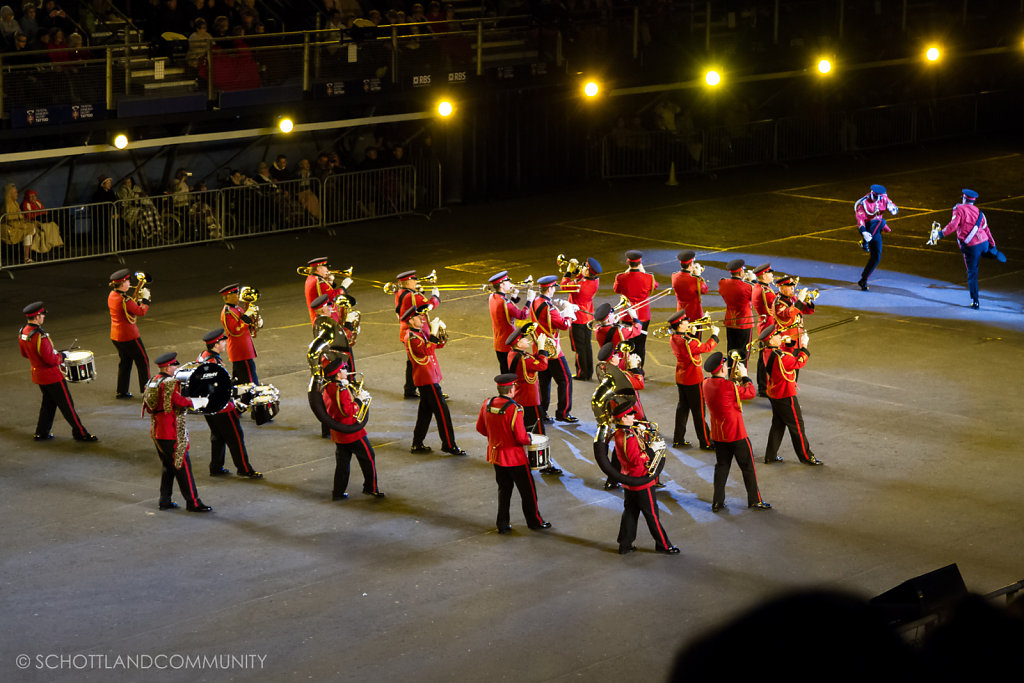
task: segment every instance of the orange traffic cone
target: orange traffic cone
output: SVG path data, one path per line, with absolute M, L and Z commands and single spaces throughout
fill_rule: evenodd
M 679 184 L 676 178 L 675 163 L 671 161 L 669 177 L 666 183 L 665 182 L 666 186 L 676 186 Z

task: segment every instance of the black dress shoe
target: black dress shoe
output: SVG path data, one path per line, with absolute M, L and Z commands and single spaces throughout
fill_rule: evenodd
M 766 455 L 764 458 L 764 463 L 766 464 L 779 463 L 784 461 L 782 457 L 778 455 L 772 456 Z
M 161 502 L 159 505 L 159 510 L 179 509 L 179 505 L 172 501 L 167 503 Z
M 656 481 L 653 487 L 658 489 L 667 487 L 665 486 L 667 485 L 659 481 Z
M 607 480 L 604 484 L 604 490 L 612 490 L 620 488 L 620 484 L 611 480 Z
M 442 449 L 442 452 L 452 455 L 457 456 L 463 456 L 467 455 L 466 451 L 456 446 L 450 449 Z
M 133 394 L 129 392 L 125 393 L 117 393 L 115 397 L 117 399 L 131 399 L 133 396 Z
M 706 444 L 700 446 L 700 449 L 706 451 L 714 451 L 716 450 L 714 445 L 712 444 Z
M 619 555 L 625 555 L 636 551 L 636 547 L 633 545 L 628 546 L 619 546 L 618 551 Z
M 512 527 L 507 525 L 505 526 L 499 526 L 496 531 L 500 534 L 506 534 L 511 532 L 512 531 Z
M 726 509 L 726 505 L 723 503 L 713 503 L 711 507 L 712 512 L 716 513 L 722 511 L 720 510 Z
M 758 397 L 769 398 L 769 397 L 766 390 L 758 390 L 757 395 Z
M 542 419 L 544 423 L 548 424 L 552 424 L 554 421 L 551 417 L 547 415 L 543 415 Z
M 688 448 L 692 447 L 692 443 L 684 439 L 685 440 L 673 441 L 673 447 L 680 448 Z
M 530 526 L 529 528 L 533 530 L 538 530 L 551 528 L 551 526 L 552 526 L 550 522 L 545 522 L 540 525 L 536 526 Z
M 824 464 L 822 461 L 813 456 L 804 462 L 806 464 L 810 466 L 819 466 Z
M 418 393 L 414 392 L 410 393 L 407 392 L 402 395 L 406 399 L 414 399 L 419 398 L 419 397 Z
M 866 280 L 862 279 L 858 281 L 858 285 L 862 291 L 869 291 L 869 288 L 867 284 Z
M 46 441 L 54 439 L 54 435 L 51 433 L 45 435 L 41 435 L 37 434 L 33 437 L 35 441 Z
M 971 308 L 976 310 L 980 308 L 980 303 L 978 300 L 974 300 L 973 302 L 972 300 Z
M 548 466 L 540 470 L 541 474 L 546 475 L 561 475 L 564 471 L 554 466 Z
M 673 555 L 680 553 L 680 549 L 675 546 L 671 546 L 663 548 L 656 548 L 656 552 Z
M 576 417 L 570 414 L 567 414 L 563 417 L 557 417 L 556 419 L 561 422 L 571 423 L 575 423 L 579 422 L 579 418 Z
M 221 467 L 219 470 L 213 469 L 210 470 L 210 476 L 225 476 L 231 473 L 229 469 Z
M 752 509 L 763 510 L 768 510 L 772 508 L 771 504 L 764 501 L 759 501 L 759 502 L 749 505 L 748 504 L 748 508 Z
M 432 452 L 432 448 L 428 446 L 421 444 L 414 444 L 410 449 L 410 453 L 417 454 L 421 454 L 428 453 Z
M 372 490 L 367 488 L 363 488 L 362 492 L 363 494 L 379 498 L 385 497 L 385 493 L 378 490 L 376 492 Z
M 239 476 L 247 477 L 247 478 L 256 480 L 263 479 L 263 474 L 257 471 L 253 471 L 249 473 L 244 473 L 238 472 Z
M 94 442 L 98 441 L 98 437 L 88 433 L 87 433 L 73 437 L 76 441 L 87 442 Z
M 187 507 L 188 512 L 208 512 L 212 511 L 212 507 L 204 504 L 200 504 L 193 507 Z
M 349 497 L 347 493 L 332 493 L 332 501 L 346 500 Z

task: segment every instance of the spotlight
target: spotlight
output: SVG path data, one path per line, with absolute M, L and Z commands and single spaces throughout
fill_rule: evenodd
M 445 100 L 438 103 L 437 108 L 437 113 L 442 117 L 447 117 L 451 115 L 454 111 L 454 105 L 449 101 Z
M 827 74 L 831 72 L 832 68 L 832 64 L 830 60 L 826 58 L 823 58 L 818 61 L 817 67 L 818 71 L 822 74 Z
M 941 55 L 939 47 L 935 46 L 931 46 L 926 50 L 925 55 L 927 60 L 933 62 L 938 61 Z
M 712 86 L 716 86 L 720 84 L 721 80 L 721 76 L 719 72 L 714 70 L 709 70 L 705 75 L 704 79 L 707 85 Z
M 279 119 L 278 126 L 282 133 L 289 133 L 294 129 L 294 124 L 292 120 L 288 117 L 283 117 Z
M 113 142 L 113 146 L 118 149 L 124 149 L 128 146 L 129 142 L 128 138 L 124 133 L 119 133 L 114 137 Z
M 583 86 L 583 91 L 586 96 L 592 98 L 597 96 L 600 90 L 598 83 L 594 81 L 589 81 Z

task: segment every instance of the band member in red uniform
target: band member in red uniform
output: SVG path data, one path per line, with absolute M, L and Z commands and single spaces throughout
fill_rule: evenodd
M 349 433 L 331 430 L 331 437 L 335 445 L 336 464 L 332 499 L 336 501 L 348 498 L 346 491 L 349 483 L 351 457 L 355 456 L 363 475 L 363 493 L 381 499 L 386 495 L 379 490 L 377 481 L 376 456 L 364 428 L 355 432 Z M 331 379 L 323 391 L 324 404 L 329 415 L 341 424 L 357 424 L 356 418 L 359 408 L 354 396 L 352 387 L 348 381 L 349 369 L 349 356 L 343 353 L 342 357 L 333 360 L 324 370 L 324 374 Z
M 613 287 L 613 291 L 625 297 L 636 312 L 636 318 L 641 324 L 643 332 L 634 341 L 634 350 L 641 359 L 641 365 L 645 360 L 647 330 L 651 319 L 650 304 L 641 302 L 649 298 L 659 285 L 652 274 L 646 272 L 642 263 L 642 252 L 632 250 L 626 252 L 627 270 L 617 275 Z
M 591 342 L 592 332 L 588 324 L 592 317 L 590 312 L 594 310 L 593 298 L 599 289 L 599 275 L 602 271 L 600 263 L 591 256 L 575 274 L 567 274 L 560 284 L 560 288 L 567 292 L 569 301 L 578 307 L 576 319 L 571 323 L 570 336 L 571 347 L 575 355 L 575 373 L 572 378 L 587 381 L 593 379 L 593 354 Z
M 752 449 L 744 424 L 741 401 L 754 398 L 757 393 L 741 362 L 738 372 L 740 379 L 735 382 L 728 378 L 725 359 L 722 353 L 716 351 L 704 361 L 704 370 L 711 375 L 703 384 L 705 398 L 710 416 L 710 430 L 716 453 L 713 489 L 712 511 L 717 512 L 725 508 L 725 488 L 732 462 L 734 458 L 741 471 L 747 495 L 748 508 L 769 510 L 772 506 L 761 498 L 758 487 Z
M 774 273 L 769 263 L 765 263 L 752 270 L 757 281 L 752 284 L 752 301 L 758 324 L 757 330 L 758 334 L 770 325 L 775 324 L 774 309 L 776 294 L 772 288 L 774 281 Z M 761 354 L 757 354 L 757 370 L 756 375 L 758 396 L 766 398 L 767 377 Z
M 695 262 L 695 251 L 685 251 L 678 254 L 681 270 L 672 275 L 671 284 L 677 298 L 677 310 L 684 310 L 688 320 L 696 320 L 704 316 L 701 295 L 709 293 L 709 288 L 706 282 L 700 275 L 704 267 Z
M 413 382 L 419 393 L 419 405 L 410 453 L 429 453 L 433 449 L 423 444 L 432 416 L 436 421 L 442 444 L 442 451 L 452 455 L 467 455 L 456 443 L 451 417 L 440 383 L 442 375 L 434 349 L 444 347 L 445 343 L 430 327 L 426 313 L 429 309 L 428 303 L 409 308 L 403 316 L 409 331 L 405 336 L 406 351 L 413 366 Z
M 498 509 L 496 523 L 498 534 L 511 532 L 510 515 L 510 505 L 513 487 L 518 489 L 522 502 L 523 513 L 529 528 L 534 530 L 551 528 L 551 524 L 543 519 L 538 508 L 536 490 L 530 470 L 528 458 L 524 447 L 532 442 L 524 425 L 522 408 L 510 396 L 517 378 L 515 374 L 505 373 L 495 377 L 499 396 L 488 398 L 481 407 L 476 424 L 476 430 L 488 439 L 487 459 L 494 467 L 498 491 Z
M 312 302 L 318 297 L 327 293 L 333 301 L 340 296 L 348 297 L 347 287 L 351 286 L 352 280 L 347 277 L 340 283 L 334 283 L 334 275 L 330 273 L 327 257 L 317 257 L 307 262 L 310 268 L 310 275 L 306 277 L 304 289 L 307 307 L 310 312 L 312 323 L 316 315 L 312 307 Z M 354 300 L 349 299 L 349 305 L 354 304 Z
M 669 319 L 668 324 L 674 329 L 670 341 L 670 346 L 676 358 L 675 379 L 678 395 L 678 402 L 676 407 L 673 447 L 689 447 L 693 445 L 685 439 L 687 423 L 691 414 L 700 449 L 712 450 L 710 433 L 705 414 L 705 405 L 702 387 L 704 378 L 702 371 L 701 355 L 711 351 L 717 346 L 719 330 L 717 326 L 711 325 L 711 335 L 706 342 L 701 343 L 700 332 L 689 321 L 685 310 L 680 310 Z
M 643 332 L 642 324 L 634 318 L 633 309 L 629 308 L 620 313 L 615 311 L 610 303 L 603 303 L 597 307 L 594 313 L 594 317 L 599 324 L 595 335 L 599 348 L 611 342 L 616 348 L 622 341 L 635 341 Z
M 396 278 L 400 286 L 395 293 L 395 312 L 399 322 L 400 333 L 399 337 L 401 344 L 405 345 L 408 326 L 403 316 L 411 309 L 429 304 L 433 308 L 437 308 L 441 303 L 439 290 L 434 288 L 429 299 L 422 293 L 415 269 L 398 274 Z M 411 361 L 407 360 L 404 389 L 404 398 L 414 398 L 418 396 L 416 386 L 413 380 L 413 366 Z
M 805 365 L 809 357 L 807 348 L 808 338 L 805 333 L 799 344 L 785 343 L 791 341 L 775 328 L 768 328 L 760 335 L 767 347 L 762 351 L 768 372 L 768 394 L 772 409 L 772 420 L 764 459 L 765 463 L 781 462 L 782 458 L 777 454 L 784 434 L 788 428 L 797 457 L 805 464 L 814 466 L 824 464 L 814 456 L 807 440 L 802 411 L 797 397 L 798 389 L 796 378 L 797 370 Z
M 544 422 L 540 406 L 539 374 L 547 368 L 549 355 L 543 347 L 535 342 L 536 323 L 529 322 L 516 326 L 516 330 L 505 340 L 511 349 L 508 355 L 508 363 L 511 373 L 515 373 L 517 378 L 512 391 L 512 398 L 522 407 L 524 425 L 527 431 L 543 435 L 545 434 Z M 562 470 L 553 464 L 549 465 L 539 470 L 542 474 L 553 475 L 562 475 Z
M 175 352 L 168 352 L 155 359 L 159 370 L 147 383 L 143 397 L 143 412 L 151 414 L 151 434 L 162 464 L 159 510 L 174 509 L 179 507 L 172 499 L 174 480 L 178 482 L 179 491 L 185 499 L 187 511 L 208 512 L 213 509 L 202 502 L 199 498 L 189 457 L 189 442 L 184 413 L 187 408 L 200 408 L 206 404 L 207 398 L 186 398 L 181 395 L 178 382 L 172 375 L 179 364 Z
M 793 345 L 802 345 L 801 340 L 805 333 L 803 322 L 803 316 L 813 314 L 815 310 L 814 302 L 807 300 L 808 292 L 806 288 L 802 289 L 798 295 L 795 290 L 796 280 L 791 276 L 785 276 L 778 281 L 779 295 L 773 302 L 773 321 L 776 325 L 778 332 L 790 340 Z
M 645 373 L 639 362 L 639 357 L 630 351 L 626 351 L 609 342 L 602 346 L 598 352 L 598 358 L 599 364 L 613 365 L 623 372 L 631 385 L 629 389 L 616 390 L 616 396 L 633 396 L 637 398 L 634 407 L 637 419 L 643 420 L 647 419 L 638 393 L 645 388 Z
M 522 307 L 517 305 L 520 300 L 514 285 L 508 276 L 508 271 L 503 270 L 489 278 L 489 282 L 495 291 L 490 293 L 488 303 L 492 326 L 493 345 L 498 361 L 500 372 L 504 374 L 509 372 L 508 361 L 510 348 L 506 341 L 516 328 L 515 321 L 527 319 L 529 315 L 528 307 L 535 296 L 534 290 L 529 291 L 527 297 L 527 305 Z
M 40 387 L 42 398 L 34 439 L 39 442 L 54 439 L 51 430 L 55 414 L 58 408 L 71 427 L 74 439 L 85 442 L 93 442 L 99 439 L 84 428 L 78 415 L 61 369 L 63 354 L 54 350 L 49 336 L 42 328 L 47 313 L 43 302 L 35 302 L 22 309 L 27 321 L 19 333 L 19 348 L 21 355 L 30 361 L 32 382 Z
M 211 476 L 220 476 L 230 474 L 230 470 L 225 468 L 225 449 L 229 450 L 238 475 L 254 479 L 262 479 L 263 475 L 254 469 L 250 462 L 237 407 L 233 400 L 229 400 L 226 406 L 216 414 L 203 414 L 210 429 L 211 454 L 210 471 Z M 207 348 L 197 358 L 198 363 L 213 363 L 226 368 L 221 356 L 226 350 L 227 337 L 222 327 L 207 333 L 203 338 Z
M 227 334 L 227 355 L 232 364 L 232 376 L 235 383 L 245 383 L 260 384 L 255 363 L 256 353 L 252 337 L 252 326 L 254 321 L 239 304 L 240 285 L 235 283 L 224 287 L 220 291 L 225 304 L 220 315 L 223 327 Z
M 546 420 L 550 403 L 550 386 L 553 378 L 557 386 L 557 402 L 555 416 L 556 420 L 574 424 L 580 420 L 571 414 L 573 389 L 571 376 L 567 361 L 561 349 L 560 338 L 560 331 L 569 329 L 574 316 L 567 311 L 565 315 L 553 304 L 552 298 L 558 287 L 556 275 L 547 275 L 536 280 L 541 292 L 530 305 L 531 320 L 537 324 L 537 333 L 545 335 L 555 340 L 556 354 L 548 360 L 548 367 L 540 373 L 541 408 Z
M 726 329 L 727 343 L 727 352 L 737 351 L 745 359 L 747 358 L 754 320 L 752 313 L 752 284 L 743 271 L 745 263 L 744 259 L 736 259 L 726 263 L 726 268 L 730 273 L 730 278 L 722 278 L 719 283 L 719 292 L 726 306 L 724 325 Z
M 638 518 L 642 513 L 655 543 L 655 551 L 670 554 L 679 554 L 679 549 L 671 543 L 660 522 L 654 480 L 642 486 L 623 485 L 623 508 L 617 540 L 620 554 L 627 554 L 637 549 L 633 544 L 636 538 Z M 611 413 L 617 424 L 614 436 L 615 455 L 622 475 L 634 477 L 647 477 L 648 456 L 640 444 L 635 431 L 635 396 L 613 401 Z
M 985 216 L 975 205 L 978 195 L 976 191 L 965 188 L 962 191 L 962 201 L 954 206 L 950 222 L 940 230 L 938 223 L 933 224 L 933 234 L 928 243 L 935 244 L 944 236 L 955 234 L 962 253 L 967 275 L 969 293 L 972 300 L 971 309 L 980 309 L 978 278 L 980 257 L 993 258 L 1004 264 L 1007 259 L 1005 254 L 998 250 Z
M 108 307 L 111 321 L 110 338 L 118 353 L 119 357 L 116 391 L 116 399 L 128 399 L 132 397 L 128 387 L 133 363 L 138 371 L 140 392 L 150 377 L 149 360 L 136 323 L 137 318 L 145 315 L 150 308 L 149 289 L 141 288 L 139 301 L 134 300 L 128 293 L 131 273 L 127 268 L 114 272 L 110 277 L 110 286 L 112 290 L 108 296 Z

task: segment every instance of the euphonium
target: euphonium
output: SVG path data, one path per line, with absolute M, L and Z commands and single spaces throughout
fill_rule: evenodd
M 745 374 L 741 371 L 743 359 L 739 352 L 734 349 L 729 352 L 729 358 L 731 362 L 730 373 L 730 379 L 735 382 L 740 381 Z

